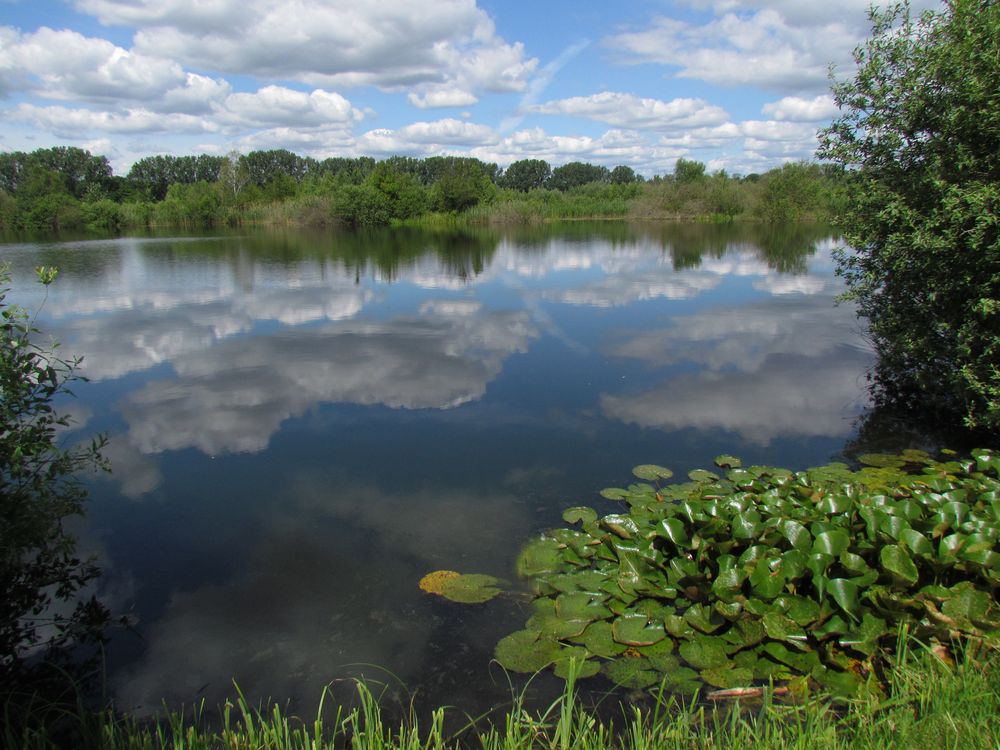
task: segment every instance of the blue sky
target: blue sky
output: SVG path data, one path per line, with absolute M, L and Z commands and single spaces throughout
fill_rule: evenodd
M 554 165 L 577 160 L 607 165 L 628 164 L 647 176 L 670 173 L 678 157 L 705 161 L 710 168 L 745 174 L 813 155 L 816 131 L 836 115 L 826 74 L 831 64 L 842 77 L 852 73 L 851 50 L 866 38 L 868 0 L 629 0 L 622 2 L 579 0 L 157 0 L 0 0 L 0 151 L 72 145 L 105 155 L 122 175 L 137 158 L 163 152 L 177 155 L 282 148 L 313 157 L 464 154 L 505 165 L 522 158 L 542 158 Z M 936 0 L 917 0 L 914 8 L 941 8 Z

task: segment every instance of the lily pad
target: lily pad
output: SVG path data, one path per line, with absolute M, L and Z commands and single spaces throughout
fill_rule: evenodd
M 562 567 L 562 557 L 559 545 L 555 540 L 543 538 L 532 541 L 524 547 L 517 558 L 516 567 L 518 574 L 522 577 L 533 577 L 546 573 L 559 572 Z
M 749 686 L 753 679 L 753 674 L 752 670 L 745 668 L 736 668 L 728 666 L 700 670 L 700 675 L 705 682 L 715 687 L 724 689 L 731 688 Z
M 728 468 L 737 469 L 742 467 L 742 460 L 732 455 L 723 454 L 716 457 L 715 456 L 714 463 L 721 468 Z
M 597 661 L 586 658 L 588 654 L 585 649 L 572 649 L 566 648 L 561 652 L 554 665 L 554 674 L 561 679 L 568 679 L 572 660 L 576 662 L 576 677 L 583 679 L 596 675 L 601 670 L 601 664 Z
M 597 512 L 590 507 L 582 506 L 575 506 L 564 511 L 562 515 L 563 519 L 568 523 L 574 524 L 578 522 L 588 523 L 596 521 L 598 517 Z
M 643 464 L 633 468 L 632 472 L 637 477 L 649 481 L 653 481 L 659 479 L 670 479 L 673 475 L 672 470 L 658 465 L 650 464 Z
M 609 659 L 620 656 L 628 647 L 614 640 L 611 623 L 604 621 L 599 621 L 589 625 L 582 635 L 582 644 L 594 655 Z
M 561 593 L 556 599 L 556 613 L 559 618 L 567 620 L 585 620 L 589 622 L 596 620 L 602 620 L 611 616 L 611 611 L 600 603 L 594 601 L 594 594 L 586 592 Z
M 560 645 L 554 640 L 542 638 L 537 631 L 521 630 L 510 634 L 499 641 L 495 649 L 495 658 L 504 668 L 515 672 L 534 673 L 546 667 L 557 658 L 561 650 Z
M 612 624 L 612 631 L 614 639 L 620 643 L 633 646 L 649 646 L 666 638 L 663 626 L 657 623 L 647 625 L 648 617 L 643 614 L 625 614 L 615 619 Z
M 456 576 L 443 578 L 438 584 L 438 593 L 449 600 L 460 603 L 482 603 L 490 600 L 503 592 L 497 587 L 502 581 L 492 576 L 481 574 L 463 574 Z
M 626 657 L 607 662 L 603 666 L 603 670 L 610 680 L 628 689 L 642 689 L 652 686 L 660 681 L 660 675 L 654 670 L 647 659 L 639 657 Z
M 679 647 L 679 653 L 687 662 L 697 669 L 708 669 L 727 665 L 730 661 L 725 649 L 724 643 L 719 639 L 706 636 L 700 636 L 691 640 L 681 643 Z
M 689 472 L 688 476 L 692 481 L 700 483 L 710 482 L 719 480 L 719 476 L 713 472 L 703 469 L 696 469 Z

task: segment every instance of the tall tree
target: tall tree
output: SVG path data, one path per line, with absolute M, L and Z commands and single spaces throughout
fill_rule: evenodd
M 507 188 L 524 192 L 534 189 L 543 187 L 551 174 L 551 168 L 548 162 L 538 159 L 526 159 L 512 162 L 503 173 L 501 180 L 501 186 Z
M 839 255 L 839 268 L 862 315 L 867 318 L 879 359 L 875 375 L 876 394 L 885 402 L 941 407 L 943 413 L 964 415 L 966 424 L 1000 430 L 1000 83 L 1000 3 L 995 0 L 951 0 L 942 12 L 928 12 L 914 20 L 906 4 L 871 12 L 872 36 L 855 51 L 856 71 L 853 78 L 833 84 L 832 91 L 842 115 L 822 133 L 819 155 L 849 169 L 849 203 L 842 224 L 850 248 Z

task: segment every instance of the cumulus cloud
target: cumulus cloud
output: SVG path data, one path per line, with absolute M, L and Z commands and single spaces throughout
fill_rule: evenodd
M 668 17 L 656 17 L 646 29 L 623 32 L 608 38 L 607 43 L 633 62 L 658 63 L 678 69 L 677 75 L 729 86 L 750 86 L 789 91 L 826 90 L 829 63 L 849 64 L 851 51 L 859 39 L 854 26 L 836 18 L 810 27 L 808 34 L 799 24 L 787 20 L 779 11 L 765 8 L 744 13 L 727 12 L 701 25 Z
M 19 75 L 23 85 L 33 87 L 38 94 L 52 99 L 101 101 L 124 99 L 146 101 L 159 97 L 166 91 L 184 85 L 187 79 L 180 65 L 170 60 L 123 49 L 106 40 L 86 37 L 75 31 L 43 27 L 32 33 L 23 35 L 6 28 L 0 52 L 0 68 Z
M 362 113 L 340 94 L 317 89 L 307 93 L 285 87 L 272 85 L 251 93 L 234 93 L 226 98 L 223 107 L 224 119 L 244 127 L 249 126 L 293 126 L 298 127 L 327 126 L 354 122 L 363 118 Z
M 783 98 L 778 101 L 765 104 L 762 109 L 762 113 L 776 120 L 800 122 L 813 122 L 826 120 L 836 116 L 839 111 L 832 97 L 826 93 L 810 99 L 806 99 L 792 96 Z
M 461 107 L 470 106 L 478 102 L 478 98 L 470 92 L 459 89 L 438 89 L 423 93 L 411 92 L 408 96 L 408 102 L 421 109 L 430 108 Z
M 32 104 L 22 103 L 6 115 L 12 119 L 27 122 L 40 129 L 70 138 L 93 133 L 131 134 L 167 132 L 174 133 L 205 133 L 218 132 L 221 127 L 207 118 L 177 113 L 165 114 L 142 108 L 128 109 L 120 113 L 87 109 L 79 109 L 61 106 L 37 106 Z
M 605 91 L 595 94 L 552 101 L 531 107 L 529 111 L 545 114 L 556 114 L 585 117 L 623 128 L 661 130 L 669 130 L 710 126 L 726 122 L 729 117 L 725 110 L 700 99 L 681 98 L 668 101 L 639 97 L 632 94 Z
M 496 141 L 496 136 L 491 127 L 452 118 L 435 121 L 425 121 L 415 122 L 395 130 L 389 129 L 374 129 L 363 134 L 356 139 L 356 146 L 361 153 L 382 155 L 407 154 L 434 155 L 443 151 L 460 149 L 466 147 L 479 147 Z
M 335 324 L 306 332 L 286 331 L 275 335 L 227 341 L 195 356 L 181 355 L 172 360 L 179 379 L 153 382 L 129 396 L 123 409 L 130 427 L 130 439 L 146 453 L 195 447 L 208 454 L 261 451 L 284 420 L 322 402 L 374 404 L 411 409 L 448 409 L 482 397 L 488 382 L 497 376 L 507 355 L 526 350 L 527 342 L 537 334 L 525 313 L 481 311 L 429 306 L 418 315 L 377 322 Z
M 293 14 L 282 0 L 221 0 L 193 5 L 185 0 L 150 1 L 78 0 L 75 7 L 107 24 L 140 27 L 134 38 L 137 51 L 197 68 L 304 81 L 323 86 L 373 85 L 395 90 L 407 87 L 426 87 L 425 96 L 442 89 L 513 91 L 521 90 L 538 61 L 526 57 L 522 43 L 509 44 L 498 36 L 491 18 L 471 0 L 443 0 L 429 4 L 420 0 L 390 0 L 378 3 L 299 0 Z

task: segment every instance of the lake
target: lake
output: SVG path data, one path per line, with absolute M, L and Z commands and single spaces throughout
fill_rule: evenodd
M 97 593 L 134 627 L 116 632 L 106 653 L 109 686 L 123 707 L 142 713 L 203 699 L 212 707 L 234 693 L 234 678 L 251 699 L 272 697 L 308 712 L 331 681 L 338 696 L 351 693 L 351 676 L 386 683 L 389 702 L 455 706 L 472 714 L 511 697 L 507 678 L 491 658 L 496 640 L 524 624 L 527 603 L 517 595 L 466 607 L 424 594 L 416 586 L 424 574 L 441 568 L 512 578 L 516 552 L 534 533 L 560 523 L 563 508 L 584 503 L 612 512 L 600 489 L 629 483 L 634 464 L 659 463 L 682 475 L 724 453 L 796 469 L 841 458 L 867 405 L 866 374 L 874 360 L 850 305 L 835 303 L 843 289 L 830 254 L 838 240 L 824 227 L 574 223 L 507 231 L 429 232 L 397 229 L 366 233 L 279 231 L 4 244 L 0 256 L 13 270 L 13 300 L 40 311 L 38 324 L 84 361 L 75 399 L 62 404 L 78 421 L 67 442 L 105 432 L 114 473 L 90 481 L 89 515 L 77 533 L 105 570 Z M 34 266 L 58 265 L 61 275 L 47 293 L 33 281 Z M 553 689 L 550 675 L 534 683 L 539 690 Z

